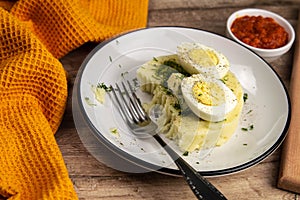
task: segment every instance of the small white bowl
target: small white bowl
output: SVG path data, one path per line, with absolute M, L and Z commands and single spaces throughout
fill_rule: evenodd
M 243 9 L 235 12 L 231 14 L 227 20 L 227 23 L 226 34 L 233 39 L 239 43 L 243 45 L 252 50 L 262 57 L 267 61 L 270 62 L 275 60 L 288 51 L 289 51 L 295 39 L 295 32 L 293 28 L 287 20 L 277 14 L 274 13 L 266 10 L 253 8 L 249 8 L 247 9 Z M 255 16 L 270 17 L 272 18 L 280 25 L 285 29 L 289 36 L 289 38 L 288 43 L 284 46 L 274 49 L 269 49 L 257 48 L 249 45 L 243 42 L 236 37 L 231 31 L 231 26 L 235 19 L 239 17 L 246 16 L 246 15 L 251 16 Z

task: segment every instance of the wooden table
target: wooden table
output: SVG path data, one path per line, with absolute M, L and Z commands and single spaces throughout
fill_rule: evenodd
M 69 96 L 67 108 L 64 118 L 60 128 L 55 137 L 63 155 L 70 175 L 80 199 L 151 199 L 196 199 L 183 178 L 164 175 L 154 172 L 143 174 L 131 174 L 117 171 L 106 166 L 94 159 L 84 147 L 77 134 L 73 120 L 72 113 L 71 100 L 74 81 L 78 70 L 83 60 L 86 56 L 97 44 L 90 43 L 82 46 L 61 59 L 61 61 L 69 74 Z M 277 13 L 286 18 L 295 28 L 298 18 L 298 13 L 300 5 L 300 0 L 259 0 L 234 0 L 229 3 L 225 0 L 150 0 L 149 5 L 148 26 L 182 26 L 198 28 L 218 33 L 224 35 L 226 20 L 231 13 L 241 8 L 252 7 L 263 8 Z M 270 156 L 258 165 L 238 173 L 221 177 L 207 178 L 226 195 L 228 199 L 299 199 L 300 195 L 279 189 L 276 187 L 279 168 L 281 147 Z M 287 87 L 289 86 L 289 81 L 292 65 L 293 49 L 276 61 L 271 63 L 282 79 Z

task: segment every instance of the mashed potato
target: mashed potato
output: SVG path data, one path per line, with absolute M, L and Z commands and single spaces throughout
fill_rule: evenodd
M 234 94 L 237 100 L 237 102 L 233 110 L 226 114 L 226 116 L 224 120 L 217 122 L 213 122 L 201 119 L 191 111 L 185 102 L 181 89 L 181 81 L 186 77 L 190 76 L 180 64 L 178 56 L 174 54 L 175 55 L 163 56 L 154 59 L 142 65 L 137 71 L 137 77 L 141 85 L 142 90 L 153 95 L 152 101 L 146 104 L 145 105 L 146 110 L 157 104 L 163 105 L 165 112 L 158 124 L 161 131 L 163 133 L 170 139 L 175 141 L 183 152 L 191 152 L 198 149 L 221 145 L 228 141 L 236 130 L 239 121 L 239 117 L 243 106 L 243 90 L 239 82 L 232 72 L 228 71 L 221 80 Z

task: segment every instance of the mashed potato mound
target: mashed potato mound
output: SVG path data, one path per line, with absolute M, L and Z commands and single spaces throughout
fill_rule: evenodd
M 153 95 L 152 101 L 144 105 L 147 111 L 154 105 L 159 104 L 163 106 L 165 111 L 158 124 L 161 131 L 168 138 L 175 141 L 183 152 L 192 152 L 192 151 L 204 148 L 209 148 L 213 146 L 221 146 L 229 140 L 237 128 L 241 111 L 243 106 L 243 90 L 239 82 L 233 73 L 229 71 L 227 73 L 221 80 L 231 89 L 236 96 L 238 101 L 234 109 L 226 115 L 226 119 L 219 122 L 212 122 L 201 119 L 194 114 L 185 103 L 181 92 L 180 85 L 182 78 L 189 75 L 180 64 L 178 56 L 174 54 L 175 55 L 163 56 L 154 59 L 142 65 L 137 71 L 137 77 L 141 85 L 142 90 Z

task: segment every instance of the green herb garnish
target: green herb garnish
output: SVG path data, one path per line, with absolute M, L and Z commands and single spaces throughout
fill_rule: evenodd
M 245 92 L 243 96 L 243 100 L 245 103 L 248 99 L 248 94 L 246 93 Z
M 250 125 L 249 128 L 249 130 L 253 130 L 254 129 L 254 125 Z
M 250 131 L 254 129 L 254 125 L 252 124 L 253 125 L 249 125 L 246 129 L 245 127 L 241 128 L 242 131 Z
M 250 114 L 253 110 L 252 109 L 248 111 L 247 114 Z
M 106 92 L 110 92 L 111 90 L 111 88 L 107 86 L 102 82 L 103 83 L 98 83 L 97 87 L 100 88 L 104 89 Z
M 173 106 L 176 110 L 180 110 L 181 108 L 181 107 L 179 103 L 175 103 L 175 105 Z
M 166 88 L 167 88 L 168 85 L 167 81 L 172 74 L 174 73 L 178 73 L 179 72 L 175 69 L 169 66 L 165 65 L 164 66 L 163 64 L 158 66 L 155 72 L 155 76 L 157 77 L 161 77 L 162 81 L 163 79 L 162 86 Z
M 127 72 L 123 72 L 122 74 L 121 72 L 121 77 L 123 77 L 129 73 Z
M 139 82 L 137 78 L 133 78 L 135 79 L 132 79 L 132 81 L 134 85 L 135 88 L 139 87 Z
M 186 76 L 190 76 L 190 75 L 187 71 L 186 72 L 182 66 L 173 60 L 167 60 L 163 62 L 163 65 L 167 65 L 167 66 L 171 67 L 176 70 L 180 73 Z
M 96 106 L 96 104 L 92 103 L 92 102 L 89 97 L 86 97 L 84 98 L 86 102 L 89 106 Z
M 110 128 L 110 131 L 114 136 L 119 137 L 120 137 L 119 133 L 117 128 Z

